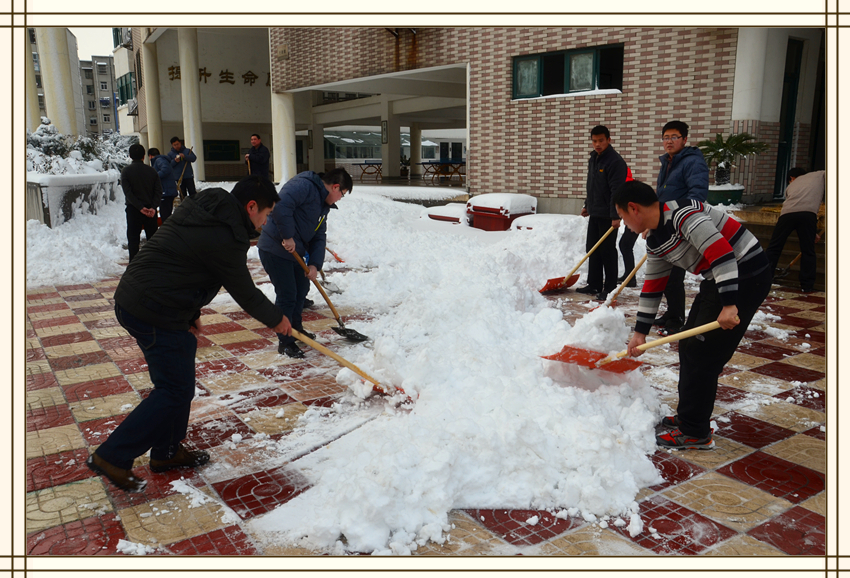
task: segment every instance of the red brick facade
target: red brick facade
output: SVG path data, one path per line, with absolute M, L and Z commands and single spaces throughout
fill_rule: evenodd
M 663 123 L 675 119 L 687 122 L 692 127 L 688 143 L 692 145 L 719 132 L 727 134 L 730 128 L 737 35 L 737 29 L 671 28 L 448 28 L 399 29 L 398 40 L 384 28 L 271 28 L 272 89 L 278 92 L 324 83 L 412 69 L 462 63 L 470 63 L 470 117 L 467 170 L 471 194 L 490 192 L 516 192 L 548 197 L 584 197 L 586 163 L 590 150 L 590 129 L 598 123 L 610 127 L 612 144 L 628 162 L 636 178 L 654 183 L 662 150 L 660 136 Z M 530 100 L 512 100 L 512 58 L 523 55 L 620 43 L 625 44 L 623 90 L 621 94 L 552 97 Z M 277 46 L 287 44 L 290 58 L 277 62 Z

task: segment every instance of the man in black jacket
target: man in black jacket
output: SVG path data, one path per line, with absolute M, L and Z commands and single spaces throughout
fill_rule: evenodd
M 129 149 L 129 155 L 132 160 L 131 164 L 126 166 L 121 173 L 121 185 L 124 192 L 126 205 L 127 231 L 129 257 L 131 261 L 139 251 L 141 230 L 144 230 L 149 242 L 157 230 L 156 208 L 160 203 L 163 192 L 162 186 L 157 172 L 151 167 L 144 163 L 145 148 L 139 144 L 134 144 Z
M 160 472 L 174 468 L 201 466 L 209 460 L 207 452 L 186 450 L 180 443 L 186 436 L 191 403 L 195 392 L 195 358 L 198 336 L 202 331 L 200 320 L 201 309 L 215 297 L 222 285 L 243 309 L 277 333 L 291 335 L 290 321 L 254 284 L 246 262 L 249 240 L 265 222 L 279 198 L 272 183 L 254 175 L 238 182 L 231 193 L 219 188 L 209 189 L 185 200 L 127 268 L 114 294 L 116 316 L 120 324 L 135 338 L 145 357 L 154 389 L 127 417 L 87 461 L 89 468 L 108 477 L 118 488 L 132 492 L 144 490 L 146 481 L 132 476 L 133 460 L 150 449 L 150 470 Z
M 587 197 L 580 216 L 589 217 L 586 241 L 586 248 L 588 252 L 611 227 L 617 229 L 621 222 L 612 201 L 613 193 L 627 181 L 627 164 L 610 144 L 610 133 L 607 127 L 599 125 L 590 130 L 593 147 L 588 164 Z M 577 293 L 596 294 L 596 299 L 603 301 L 607 299 L 608 294 L 617 287 L 618 261 L 617 257 L 616 230 L 605 239 L 588 259 L 588 269 L 587 286 L 577 289 Z
M 245 155 L 245 159 L 249 166 L 249 174 L 254 175 L 259 175 L 268 178 L 270 151 L 262 144 L 259 134 L 253 133 L 250 140 L 252 147 L 249 153 Z

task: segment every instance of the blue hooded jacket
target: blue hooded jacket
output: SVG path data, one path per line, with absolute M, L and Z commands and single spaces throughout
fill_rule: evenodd
M 661 165 L 657 179 L 656 193 L 662 205 L 667 201 L 687 199 L 699 201 L 705 203 L 708 195 L 709 171 L 703 155 L 698 147 L 686 147 L 670 159 L 666 153 L 659 157 Z
M 297 175 L 284 184 L 279 194 L 281 200 L 276 203 L 272 212 L 263 228 L 258 244 L 258 248 L 294 262 L 294 257 L 282 247 L 282 240 L 293 237 L 296 245 L 296 250 L 300 256 L 309 255 L 309 263 L 321 271 L 324 259 L 326 240 L 327 218 L 330 209 L 337 207 L 328 205 L 325 201 L 329 193 L 319 175 L 311 171 L 305 171 Z
M 163 192 L 163 197 L 174 197 L 178 194 L 176 182 L 173 176 L 171 165 L 168 158 L 163 155 L 159 155 L 153 158 L 152 166 L 153 166 L 159 176 L 161 181 Z
M 188 148 L 183 146 L 179 153 L 172 148 L 168 151 L 167 155 L 171 165 L 174 179 L 176 181 L 180 180 L 182 174 L 182 179 L 193 179 L 194 177 L 192 163 L 196 161 L 197 159 L 196 155 Z M 184 154 L 186 160 L 178 161 L 174 160 L 180 154 Z M 184 164 L 186 165 L 184 172 Z

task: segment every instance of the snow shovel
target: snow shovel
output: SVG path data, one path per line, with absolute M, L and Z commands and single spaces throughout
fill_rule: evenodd
M 579 274 L 574 274 L 584 262 L 602 243 L 615 229 L 611 227 L 579 262 L 571 272 L 565 277 L 549 279 L 546 284 L 539 292 L 542 293 L 549 293 L 565 289 L 575 284 L 579 278 Z
M 327 294 L 319 283 L 314 280 L 313 283 L 320 292 L 333 313 L 339 326 L 330 328 L 340 335 L 345 338 L 355 342 L 360 342 L 368 340 L 368 337 L 363 335 L 356 331 L 345 327 L 341 320 L 339 315 L 329 298 Z M 296 259 L 306 273 L 309 273 L 309 269 L 303 260 L 297 252 L 292 252 Z
M 633 358 L 621 359 L 628 355 L 628 349 L 614 355 L 608 355 L 595 351 L 566 345 L 560 352 L 543 358 L 568 363 L 573 363 L 593 369 L 600 368 L 613 373 L 625 373 L 639 367 L 643 363 Z M 715 321 L 700 326 L 643 344 L 637 347 L 642 351 L 721 328 L 719 322 Z
M 330 357 L 342 365 L 350 369 L 365 379 L 373 384 L 373 388 L 376 392 L 391 395 L 397 392 L 405 394 L 404 390 L 398 387 L 383 385 L 374 378 L 370 376 L 358 367 L 327 348 L 292 328 L 292 336 L 327 356 Z
M 785 278 L 789 273 L 791 268 L 800 260 L 802 256 L 802 251 L 785 267 L 777 270 L 774 276 L 775 279 L 779 280 Z M 821 230 L 817 232 L 818 236 L 822 236 L 824 231 Z
M 247 165 L 248 173 L 249 177 L 251 175 L 250 160 L 248 159 L 246 159 Z
M 600 306 L 592 308 L 590 312 L 603 306 L 607 306 L 616 307 L 616 298 L 636 274 L 637 272 L 645 262 L 648 256 L 645 254 L 633 270 L 624 280 L 613 294 Z
M 328 247 L 326 245 L 326 248 L 338 262 L 343 263 L 344 263 L 344 260 L 343 260 L 332 250 Z
M 181 186 L 185 169 L 188 164 L 188 161 L 185 161 L 185 155 L 184 157 L 184 166 L 181 172 L 180 177 L 177 182 L 177 187 L 178 193 L 180 197 L 181 202 L 184 200 L 185 196 L 181 190 Z M 191 147 L 189 150 L 192 151 Z
M 322 278 L 322 283 L 324 287 L 328 292 L 333 293 L 341 293 L 341 291 L 336 285 L 332 283 L 327 281 L 323 270 L 320 270 L 319 272 Z

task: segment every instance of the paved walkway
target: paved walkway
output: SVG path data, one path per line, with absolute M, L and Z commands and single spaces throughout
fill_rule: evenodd
M 307 360 L 289 360 L 277 355 L 274 334 L 233 304 L 203 309 L 204 336 L 199 340 L 196 395 L 187 445 L 210 451 L 213 462 L 198 470 L 152 474 L 144 457 L 136 461 L 135 472 L 149 481 L 144 494 L 125 494 L 88 470 L 83 462 L 151 389 L 142 352 L 115 320 L 112 307 L 117 278 L 90 284 L 34 288 L 27 294 L 27 552 L 31 555 L 115 555 L 119 539 L 150 546 L 155 554 L 252 555 L 315 554 L 306 550 L 265 546 L 244 522 L 271 510 L 306 489 L 306 482 L 286 463 L 269 465 L 261 444 L 240 443 L 239 438 L 275 441 L 292 434 L 298 416 L 313 407 L 328 407 L 343 391 L 334 379 L 339 367 L 307 347 Z M 647 531 L 632 539 L 624 528 L 571 518 L 559 519 L 544 511 L 490 509 L 454 511 L 449 514 L 454 528 L 446 545 L 427 544 L 414 555 L 524 554 L 529 555 L 642 555 L 667 554 L 752 555 L 825 555 L 825 295 L 775 287 L 763 309 L 780 317 L 771 326 L 793 332 L 785 342 L 772 338 L 767 332 L 751 331 L 720 379 L 715 417 L 718 427 L 715 451 L 656 452 L 652 457 L 666 482 L 639 493 L 640 513 Z M 643 368 L 668 404 L 675 408 L 676 351 L 674 346 L 645 353 Z M 305 315 L 305 327 L 337 349 L 340 345 L 331 311 L 317 306 Z M 553 299 L 571 322 L 587 312 L 590 305 L 573 292 Z M 628 316 L 634 316 L 637 289 L 627 289 L 618 300 Z M 171 483 L 182 478 L 197 491 L 180 493 Z M 267 279 L 258 261 L 249 263 L 258 283 Z M 345 323 L 358 319 L 356 311 L 341 310 Z M 541 518 L 535 526 L 524 523 L 536 514 Z

